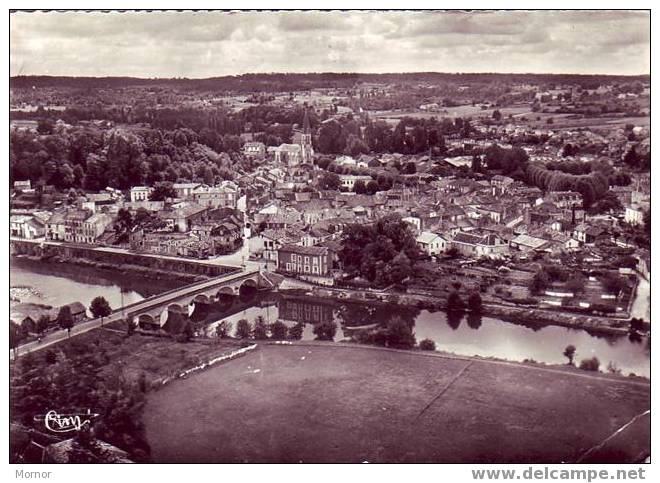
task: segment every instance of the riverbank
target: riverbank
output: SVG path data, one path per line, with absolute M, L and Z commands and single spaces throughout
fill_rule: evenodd
M 174 257 L 132 252 L 119 248 L 76 245 L 58 242 L 10 239 L 11 256 L 29 256 L 45 262 L 50 261 L 57 263 L 74 264 L 102 268 L 112 268 L 127 272 L 138 273 L 143 275 L 160 279 L 170 279 L 174 276 L 183 281 L 189 283 L 227 274 L 239 270 L 236 267 Z
M 208 279 L 209 276 L 188 274 L 153 268 L 131 264 L 124 264 L 118 265 L 113 263 L 94 261 L 85 258 L 54 256 L 20 255 L 12 255 L 15 257 L 46 264 L 61 265 L 68 265 L 105 270 L 110 270 L 119 274 L 130 274 L 136 276 L 153 279 L 159 281 L 174 281 L 184 285 Z
M 526 307 L 508 306 L 484 303 L 480 315 L 496 317 L 509 322 L 541 327 L 552 325 L 581 329 L 593 333 L 612 335 L 623 335 L 628 334 L 629 330 L 628 320 L 580 314 Z M 280 293 L 293 297 L 300 296 L 313 297 L 322 302 L 329 300 L 367 304 L 392 304 L 411 307 L 433 311 L 441 311 L 446 310 L 446 301 L 434 296 L 400 293 L 380 293 L 371 291 L 354 289 L 350 290 L 326 287 L 299 288 L 279 289 Z M 650 329 L 648 322 L 646 326 Z
M 144 413 L 146 434 L 155 463 L 218 463 L 243 462 L 284 463 L 391 462 L 479 463 L 574 462 L 618 429 L 650 407 L 650 385 L 623 377 L 594 375 L 580 371 L 538 368 L 528 365 L 343 344 L 297 343 L 291 344 L 263 344 L 245 356 L 179 380 L 149 394 Z M 589 457 L 595 462 L 632 462 L 648 454 L 648 427 L 642 426 L 627 434 L 624 446 L 616 438 Z

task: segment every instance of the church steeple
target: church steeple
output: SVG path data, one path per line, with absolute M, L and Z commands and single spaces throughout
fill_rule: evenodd
M 312 138 L 310 122 L 309 120 L 307 106 L 304 110 L 303 125 L 303 130 L 301 138 L 301 160 L 303 164 L 313 164 L 313 159 L 314 153 L 312 143 Z
M 306 134 L 311 134 L 311 128 L 309 120 L 307 108 L 304 109 L 303 128 L 303 133 Z

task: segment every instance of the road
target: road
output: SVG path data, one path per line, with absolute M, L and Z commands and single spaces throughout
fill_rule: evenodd
M 81 247 L 103 252 L 138 255 L 147 257 L 204 264 L 219 265 L 238 268 L 244 267 L 248 270 L 256 270 L 260 268 L 265 268 L 267 264 L 269 269 L 274 267 L 274 261 L 254 261 L 248 259 L 248 255 L 242 247 L 233 253 L 219 256 L 207 259 L 199 259 L 158 254 L 145 253 L 132 251 L 128 249 L 116 247 L 100 246 L 80 244 L 75 244 L 50 240 L 44 238 L 28 240 L 22 238 L 10 237 L 10 242 L 12 240 L 25 242 L 25 241 L 47 245 L 62 246 Z
M 230 274 L 226 276 L 192 284 L 153 296 L 136 303 L 114 311 L 111 315 L 102 319 L 100 318 L 89 320 L 73 326 L 69 335 L 66 330 L 61 329 L 44 336 L 40 342 L 35 341 L 19 346 L 17 351 L 19 357 L 27 353 L 39 351 L 62 341 L 72 336 L 78 335 L 98 328 L 105 324 L 122 320 L 127 312 L 134 312 L 151 308 L 156 305 L 165 304 L 194 292 L 201 291 L 214 286 L 254 274 L 258 270 L 245 270 L 240 272 Z M 15 360 L 15 352 L 10 350 L 10 358 Z
M 641 318 L 647 321 L 651 321 L 650 314 L 650 284 L 648 280 L 640 276 L 635 298 L 631 308 L 631 317 Z

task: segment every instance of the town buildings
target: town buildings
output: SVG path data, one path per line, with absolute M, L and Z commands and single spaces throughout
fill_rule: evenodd
M 320 246 L 306 246 L 287 244 L 279 247 L 277 251 L 277 267 L 278 271 L 298 275 L 307 276 L 328 277 L 332 268 L 332 263 L 329 248 Z

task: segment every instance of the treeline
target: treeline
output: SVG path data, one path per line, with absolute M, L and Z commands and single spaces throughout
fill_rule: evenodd
M 434 118 L 424 119 L 405 117 L 394 127 L 384 121 L 373 121 L 367 118 L 363 125 L 351 115 L 340 118 L 335 118 L 321 124 L 317 136 L 317 151 L 328 154 L 345 154 L 353 156 L 371 153 L 377 154 L 388 153 L 415 154 L 424 153 L 432 150 L 438 154 L 446 154 L 445 136 L 457 134 L 463 137 L 469 137 L 474 130 L 471 125 L 469 120 L 458 117 L 453 120 L 449 118 L 438 119 Z
M 95 129 L 80 128 L 71 131 L 41 135 L 23 131 L 11 131 L 10 136 L 10 181 L 30 179 L 35 185 L 53 185 L 59 189 L 78 188 L 97 191 L 109 186 L 120 189 L 125 189 L 142 184 L 154 185 L 159 182 L 196 181 L 212 184 L 222 179 L 232 179 L 237 163 L 225 152 L 220 154 L 204 143 L 209 143 L 228 151 L 240 149 L 240 140 L 237 136 L 230 147 L 228 138 L 206 139 L 188 128 L 169 131 L 139 128 L 129 130 L 115 129 L 103 132 Z
M 556 170 L 550 170 L 542 166 L 535 164 L 529 164 L 526 169 L 527 183 L 538 187 L 545 191 L 574 191 L 582 194 L 584 207 L 589 208 L 596 201 L 602 198 L 609 190 L 608 178 L 600 172 L 592 172 L 588 174 L 576 175 Z
M 650 83 L 650 76 L 551 74 L 458 73 L 419 72 L 421 73 L 386 73 L 380 74 L 358 73 L 302 73 L 298 74 L 272 73 L 259 73 L 201 79 L 172 78 L 149 79 L 129 77 L 75 77 L 53 76 L 18 76 L 10 78 L 10 88 L 57 87 L 90 88 L 164 85 L 194 90 L 255 91 L 282 92 L 318 88 L 351 87 L 360 82 L 373 83 L 411 83 L 426 82 L 430 83 L 449 82 L 462 84 L 471 83 L 523 83 L 548 85 L 571 84 L 579 85 L 585 88 L 595 88 L 604 84 L 641 82 Z

